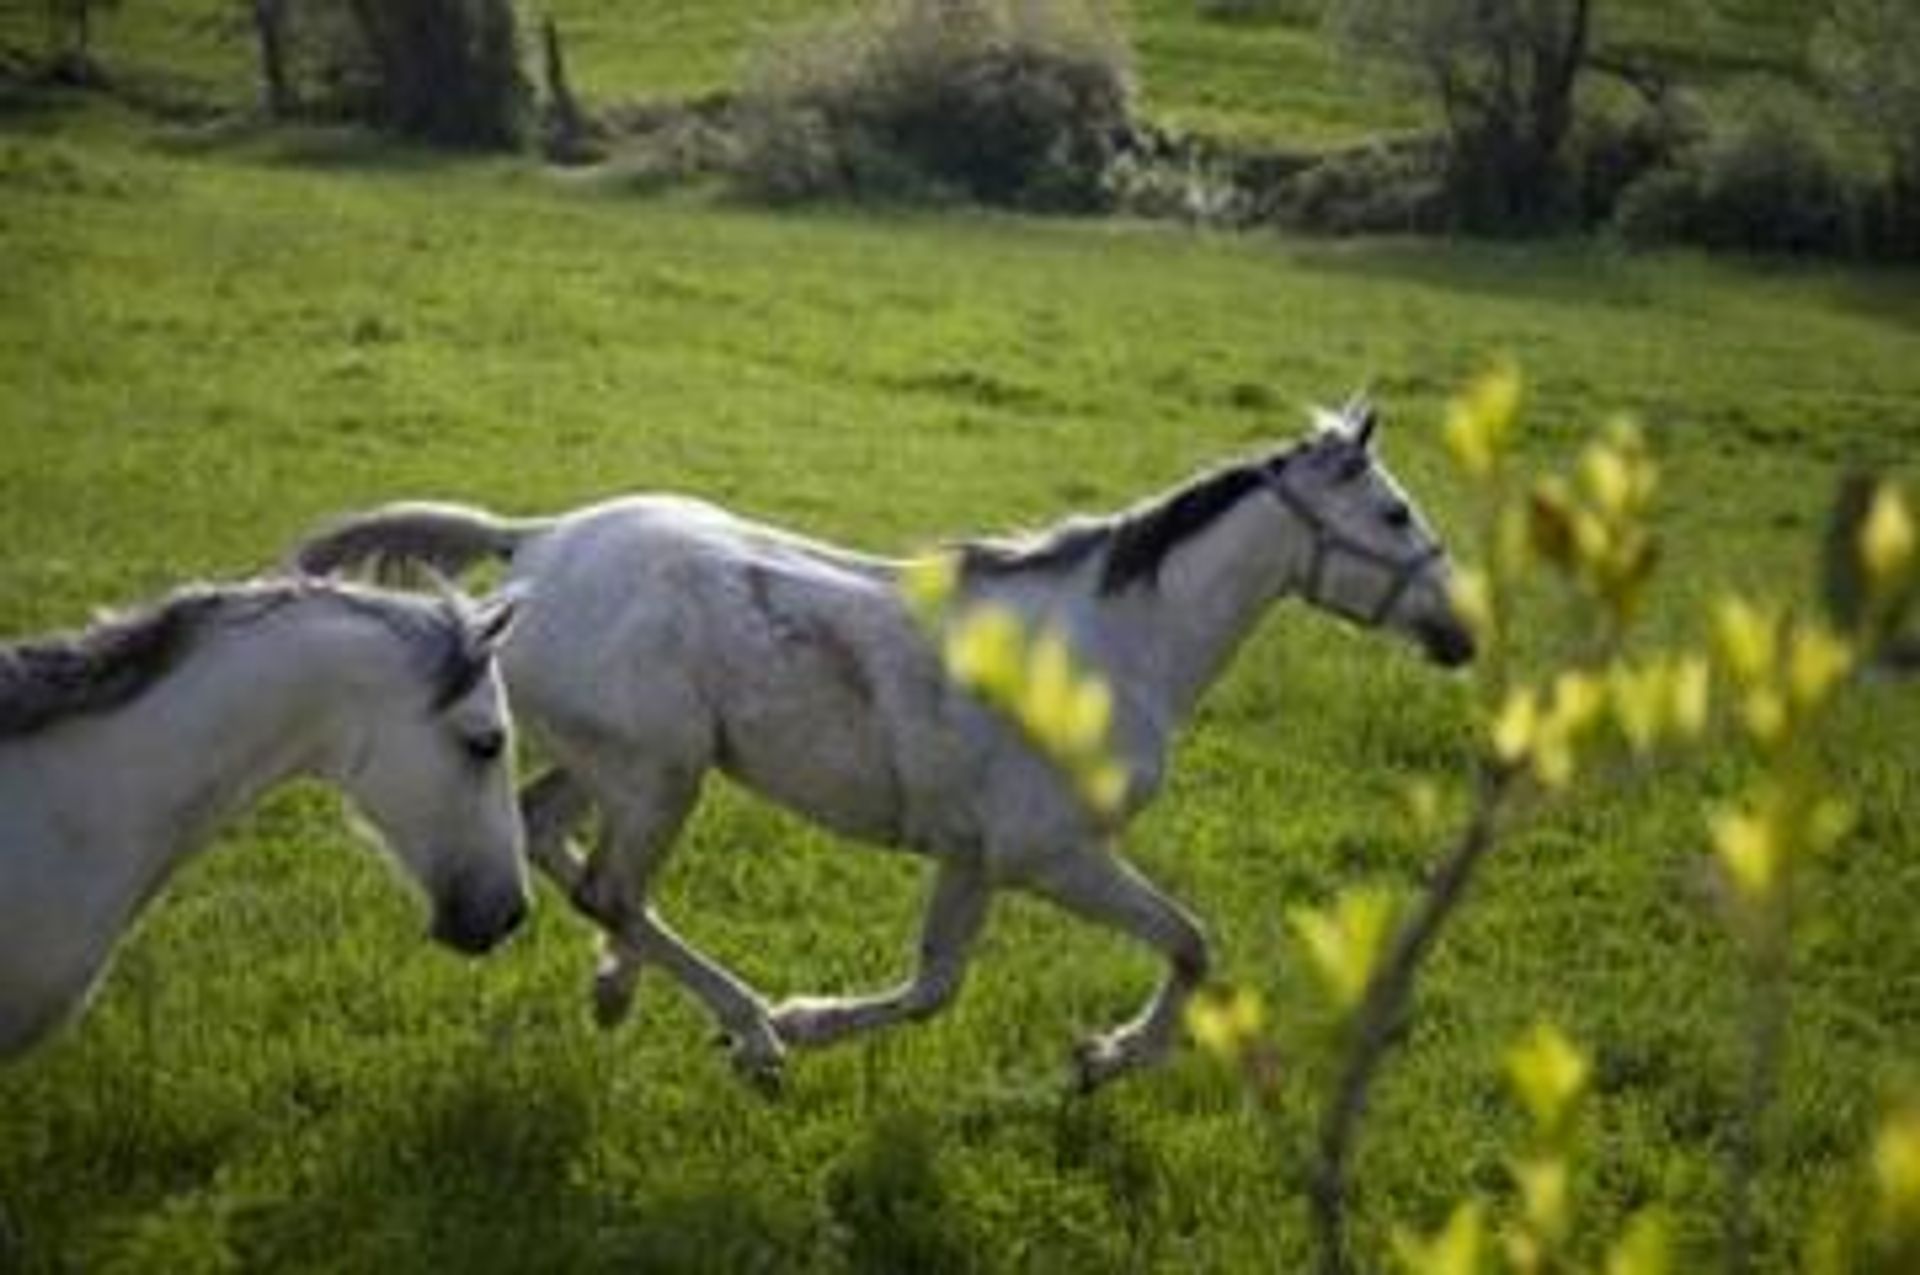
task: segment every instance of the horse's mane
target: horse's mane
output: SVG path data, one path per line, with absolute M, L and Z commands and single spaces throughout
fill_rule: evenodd
M 1118 594 L 1138 583 L 1153 583 L 1167 558 L 1177 546 L 1204 530 L 1263 484 L 1265 471 L 1284 460 L 1285 452 L 1271 457 L 1228 464 L 1206 472 L 1172 490 L 1127 509 L 1098 519 L 1078 515 L 1030 537 L 976 539 L 958 545 L 964 574 L 988 578 L 1026 572 L 1068 570 L 1097 553 L 1105 552 L 1098 588 L 1102 594 Z
M 433 679 L 436 703 L 450 702 L 472 687 L 485 666 L 470 653 L 460 625 L 426 601 L 321 582 L 276 580 L 225 585 L 194 585 L 180 588 L 151 604 L 107 616 L 84 629 L 0 647 L 0 739 L 22 738 L 72 716 L 103 713 L 129 704 L 178 667 L 214 627 L 248 623 L 308 597 L 324 596 L 382 621 L 415 651 Z

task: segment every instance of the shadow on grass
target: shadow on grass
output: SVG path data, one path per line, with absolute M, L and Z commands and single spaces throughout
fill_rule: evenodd
M 370 129 L 343 123 L 278 123 L 251 113 L 234 113 L 189 126 L 167 129 L 156 138 L 159 148 L 174 155 L 229 158 L 268 166 L 299 169 L 321 173 L 366 173 L 427 174 L 450 171 L 473 162 L 499 158 L 508 153 L 434 149 Z
M 1398 285 L 1413 285 L 1453 295 L 1577 309 L 1598 305 L 1622 309 L 1645 309 L 1661 300 L 1643 272 L 1632 268 L 1636 258 L 1597 239 L 1576 237 L 1529 240 L 1414 239 L 1363 237 L 1345 241 L 1311 240 L 1296 248 L 1289 259 L 1305 270 L 1365 282 L 1375 280 Z
M 755 1271 L 785 1269 L 794 1248 L 804 1242 L 804 1223 L 770 1214 L 746 1182 L 738 1188 L 689 1189 L 674 1182 L 678 1166 L 662 1161 L 652 1181 L 610 1188 L 597 1173 L 607 1134 L 596 1119 L 591 1092 L 580 1075 L 550 1074 L 524 1064 L 495 1071 L 470 1070 L 453 1082 L 427 1083 L 417 1105 L 398 1116 L 389 1108 L 361 1122 L 355 1137 L 332 1149 L 322 1173 L 297 1197 L 257 1211 L 242 1208 L 231 1229 L 231 1248 L 243 1269 L 313 1269 L 489 1272 L 681 1270 Z
M 847 1264 L 857 1272 L 959 1272 L 973 1269 L 972 1247 L 960 1221 L 950 1209 L 937 1167 L 935 1121 L 924 1113 L 905 1109 L 880 1116 L 826 1178 L 827 1206 L 842 1236 Z

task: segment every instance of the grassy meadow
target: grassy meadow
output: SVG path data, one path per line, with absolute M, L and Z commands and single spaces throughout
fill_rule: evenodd
M 1624 255 L 1602 244 L 1331 243 L 974 213 L 756 212 L 695 189 L 647 196 L 514 160 L 449 159 L 335 134 L 202 131 L 71 99 L 0 113 L 0 633 L 25 636 L 188 580 L 253 572 L 319 517 L 392 497 L 432 495 L 532 513 L 644 488 L 694 492 L 818 535 L 885 551 L 1117 505 L 1299 428 L 1302 404 L 1370 383 L 1386 411 L 1386 454 L 1440 527 L 1464 536 L 1475 496 L 1443 463 L 1436 429 L 1447 395 L 1497 351 L 1516 355 L 1530 379 L 1523 452 L 1556 460 L 1616 409 L 1643 420 L 1665 464 L 1654 638 L 1693 640 L 1708 602 L 1729 584 L 1804 598 L 1831 481 L 1856 462 L 1913 470 L 1920 439 L 1920 277 L 1787 263 Z M 530 927 L 490 960 L 468 963 L 423 941 L 424 913 L 315 789 L 275 794 L 187 867 L 125 948 L 89 1014 L 38 1055 L 0 1070 L 0 1271 L 1297 1271 L 1308 1260 L 1304 1185 L 1328 1019 L 1288 933 L 1286 911 L 1367 879 L 1411 889 L 1434 850 L 1404 813 L 1409 780 L 1460 784 L 1469 754 L 1470 689 L 1395 644 L 1286 605 L 1273 613 L 1193 724 L 1163 800 L 1130 834 L 1129 853 L 1209 922 L 1224 977 L 1257 988 L 1274 1011 L 1286 1069 L 1278 1110 L 1263 1114 L 1197 1053 L 1085 1101 L 1064 1095 L 1069 1042 L 1132 1011 L 1159 972 L 1143 951 L 1030 902 L 1001 900 L 960 1003 L 932 1023 L 794 1060 L 778 1102 L 741 1086 L 688 998 L 649 974 L 630 1024 L 602 1034 L 586 1012 L 591 932 L 548 890 Z M 1390 1222 L 1432 1227 L 1469 1191 L 1501 1196 L 1522 1120 L 1497 1077 L 1505 1044 L 1545 1014 L 1597 1053 L 1576 1204 L 1592 1236 L 1654 1199 L 1674 1205 L 1684 1271 L 1712 1257 L 1721 1152 L 1739 1083 L 1737 969 L 1704 872 L 1701 801 L 1736 789 L 1739 763 L 1711 756 L 1545 816 L 1500 850 L 1427 976 L 1414 1029 L 1380 1089 L 1359 1168 L 1362 1251 L 1385 1270 Z M 1885 1098 L 1920 1087 L 1920 699 L 1890 684 L 1848 719 L 1839 748 L 1862 827 L 1820 870 L 1797 958 L 1792 1037 L 1762 1190 L 1766 1269 L 1793 1270 L 1802 1221 L 1850 1172 Z M 909 960 L 924 873 L 905 857 L 852 848 L 716 784 L 666 876 L 663 913 L 775 996 L 888 983 Z M 752 25 L 743 6 L 649 6 L 688 25 L 624 33 L 612 6 L 572 0 L 588 90 L 661 72 L 679 92 L 720 83 Z M 1261 71 L 1154 78 L 1239 31 L 1136 5 L 1148 98 L 1240 113 Z M 1244 34 L 1328 69 L 1311 118 L 1373 127 L 1406 105 L 1348 98 L 1309 24 L 1277 22 Z M 245 56 L 186 26 L 149 47 L 241 97 Z M 129 3 L 114 47 L 159 6 Z

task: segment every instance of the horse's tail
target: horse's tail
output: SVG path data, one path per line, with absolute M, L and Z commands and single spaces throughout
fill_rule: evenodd
M 321 576 L 358 567 L 371 567 L 377 574 L 419 565 L 452 576 L 485 559 L 510 560 L 523 542 L 553 526 L 550 519 L 507 519 L 477 508 L 437 502 L 401 502 L 346 516 L 316 530 L 296 545 L 288 561 L 295 571 Z

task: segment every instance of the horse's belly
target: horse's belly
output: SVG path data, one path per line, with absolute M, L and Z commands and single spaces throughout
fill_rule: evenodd
M 751 790 L 838 834 L 878 844 L 897 844 L 901 834 L 902 796 L 890 751 L 870 715 L 859 713 L 856 705 L 845 705 L 840 713 L 809 712 L 795 721 L 764 704 L 755 711 L 729 719 L 720 741 L 718 763 L 724 772 Z

